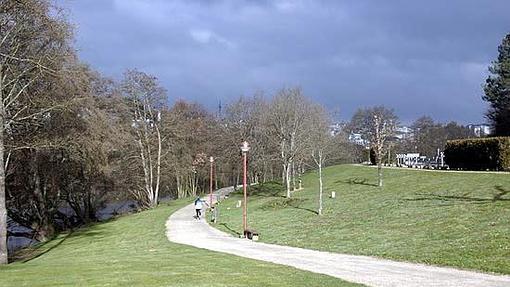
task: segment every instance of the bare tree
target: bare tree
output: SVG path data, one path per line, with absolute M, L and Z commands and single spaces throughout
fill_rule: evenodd
M 329 131 L 329 126 L 331 121 L 328 115 L 322 106 L 315 106 L 310 116 L 310 122 L 309 131 L 311 136 L 309 142 L 311 154 L 313 160 L 318 169 L 319 183 L 318 215 L 323 215 L 323 182 L 322 169 L 325 163 L 331 155 L 335 143 L 334 138 Z
M 274 141 L 268 140 L 268 134 L 266 129 L 264 116 L 268 108 L 268 104 L 261 93 L 257 93 L 252 97 L 242 97 L 227 106 L 225 117 L 222 121 L 224 124 L 226 136 L 222 145 L 228 154 L 228 159 L 232 166 L 239 166 L 239 147 L 241 142 L 247 141 L 251 144 L 249 168 L 251 180 L 256 182 L 260 181 L 264 181 L 271 176 L 271 165 L 275 162 L 276 148 Z M 236 172 L 241 171 L 236 167 Z
M 175 185 L 176 195 L 179 198 L 190 196 L 195 196 L 204 190 L 205 179 L 208 179 L 208 169 L 206 169 L 206 164 L 210 155 L 213 154 L 212 149 L 217 143 L 218 137 L 215 133 L 215 128 L 216 124 L 212 116 L 200 105 L 179 100 L 168 110 L 163 113 L 164 117 L 161 124 L 161 131 L 163 138 L 163 151 L 162 167 L 167 175 L 164 178 L 168 185 Z
M 309 112 L 310 102 L 302 93 L 301 89 L 296 88 L 290 89 L 283 89 L 275 96 L 269 107 L 267 115 L 265 118 L 269 134 L 269 139 L 276 141 L 279 147 L 281 162 L 283 169 L 283 178 L 286 188 L 286 197 L 291 198 L 292 167 L 297 156 L 305 150 L 306 144 L 305 138 L 308 136 L 308 130 L 305 129 L 306 122 L 309 118 Z
M 394 114 L 393 110 L 382 106 L 378 106 L 372 108 L 360 109 L 355 113 L 350 123 L 350 127 L 353 131 L 360 132 L 364 138 L 368 140 L 371 148 L 373 149 L 375 153 L 378 172 L 378 186 L 383 187 L 382 163 L 385 152 L 386 144 L 387 140 L 394 136 L 395 130 L 398 123 L 398 117 Z
M 161 110 L 166 105 L 166 91 L 159 86 L 156 78 L 145 73 L 135 70 L 130 70 L 125 73 L 122 88 L 125 94 L 127 100 L 131 103 L 132 123 L 133 130 L 138 148 L 139 156 L 139 162 L 143 172 L 143 185 L 132 189 L 133 194 L 144 207 L 153 207 L 157 205 L 158 201 L 160 186 L 161 169 L 162 147 L 162 139 L 160 130 Z
M 6 0 L 0 2 L 0 264 L 7 264 L 6 227 L 5 176 L 6 163 L 4 158 L 6 154 L 5 143 L 9 138 L 9 133 L 14 133 L 23 122 L 30 121 L 37 121 L 51 112 L 57 105 L 45 102 L 47 94 L 39 92 L 49 86 L 49 78 L 58 76 L 65 63 L 65 59 L 71 52 L 68 43 L 70 36 L 70 30 L 68 25 L 56 8 L 51 6 L 48 0 L 30 0 L 22 1 Z

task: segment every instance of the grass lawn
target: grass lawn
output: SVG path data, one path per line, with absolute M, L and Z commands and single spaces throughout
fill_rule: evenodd
M 358 286 L 328 276 L 316 274 L 282 266 L 175 244 L 168 241 L 165 235 L 165 222 L 169 214 L 188 203 L 182 201 L 175 201 L 149 211 L 119 218 L 116 220 L 82 229 L 71 234 L 62 235 L 35 250 L 41 255 L 27 262 L 17 262 L 0 268 L 0 286 L 188 286 L 192 287 L 201 286 Z
M 376 168 L 348 165 L 327 167 L 324 172 L 325 186 L 325 213 L 322 217 L 316 214 L 318 195 L 318 179 L 316 173 L 309 173 L 303 178 L 305 189 L 295 192 L 291 199 L 284 198 L 282 187 L 275 183 L 251 187 L 248 203 L 248 225 L 260 232 L 262 241 L 266 242 L 334 252 L 375 256 L 399 260 L 441 265 L 499 273 L 510 274 L 510 174 L 492 174 L 431 172 L 405 169 L 384 169 L 385 184 L 383 188 L 377 187 Z M 221 204 L 218 228 L 233 233 L 242 231 L 241 208 L 235 208 L 235 202 L 242 197 L 237 193 Z M 336 191 L 336 199 L 328 198 L 332 191 Z

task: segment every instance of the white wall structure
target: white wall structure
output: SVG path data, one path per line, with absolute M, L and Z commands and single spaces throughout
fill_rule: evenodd
M 477 137 L 481 137 L 489 135 L 491 133 L 491 129 L 489 125 L 487 124 L 472 124 L 468 125 L 468 128 L 473 131 L 473 132 Z

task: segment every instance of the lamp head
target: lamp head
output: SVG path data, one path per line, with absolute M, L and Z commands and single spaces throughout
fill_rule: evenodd
M 241 147 L 242 152 L 245 153 L 249 151 L 250 149 L 250 147 L 247 141 L 244 141 Z

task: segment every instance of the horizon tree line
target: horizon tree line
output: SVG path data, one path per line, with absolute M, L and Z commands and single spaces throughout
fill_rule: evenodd
M 179 100 L 170 105 L 167 93 L 155 76 L 135 69 L 127 70 L 119 81 L 107 78 L 79 60 L 73 44 L 73 30 L 61 9 L 50 0 L 0 1 L 0 264 L 8 263 L 7 238 L 16 234 L 7 234 L 7 215 L 16 222 L 33 230 L 28 236 L 43 241 L 51 238 L 58 232 L 98 220 L 97 211 L 112 201 L 134 199 L 141 210 L 156 207 L 162 196 L 176 198 L 194 197 L 209 189 L 208 157 L 215 157 L 215 187 L 239 185 L 241 174 L 239 145 L 244 141 L 250 142 L 249 178 L 251 182 L 281 181 L 287 198 L 302 187 L 301 177 L 306 170 L 318 169 L 319 184 L 317 214 L 323 214 L 322 168 L 328 164 L 344 162 L 357 163 L 364 157 L 363 149 L 349 142 L 346 130 L 337 135 L 330 135 L 331 116 L 326 108 L 308 98 L 299 87 L 283 88 L 270 97 L 257 93 L 249 97 L 241 97 L 228 104 L 223 115 L 215 115 L 199 104 Z M 352 118 L 348 128 L 361 132 L 370 142 L 376 154 L 379 187 L 383 185 L 381 166 L 389 146 L 395 145 L 394 132 L 399 120 L 392 109 L 381 106 L 359 110 Z M 416 146 L 424 149 L 437 143 L 427 143 L 428 135 L 442 130 L 430 118 L 421 118 L 416 125 Z M 495 91 L 505 80 L 508 39 L 502 43 L 500 64 L 494 64 L 493 72 L 501 76 L 488 82 L 486 90 Z M 504 91 L 489 99 L 507 96 Z M 465 136 L 461 127 L 455 136 Z M 450 130 L 456 130 L 456 124 L 450 126 Z

